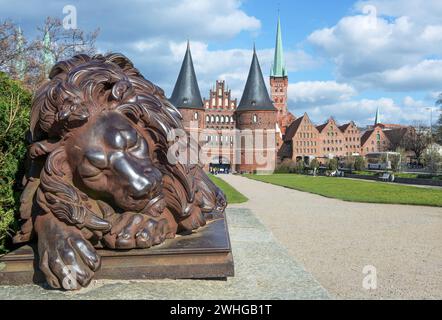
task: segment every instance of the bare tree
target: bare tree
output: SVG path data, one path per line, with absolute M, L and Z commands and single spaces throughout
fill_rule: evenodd
M 421 159 L 424 152 L 428 147 L 431 143 L 431 138 L 429 133 L 423 130 L 410 130 L 404 135 L 403 142 L 404 149 L 414 152 L 415 156 L 419 163 L 421 163 Z
M 16 54 L 16 46 L 15 48 L 16 40 L 16 29 L 14 24 L 11 21 L 7 20 L 0 23 L 0 70 L 5 72 L 9 71 L 7 69 L 11 61 L 15 58 Z
M 441 113 L 440 114 L 437 122 L 437 126 L 435 135 L 436 141 L 438 144 L 442 144 L 442 92 L 438 97 L 437 101 L 436 101 L 435 105 L 440 108 Z
M 50 47 L 45 49 L 49 50 L 55 61 L 59 61 L 80 53 L 85 53 L 90 55 L 96 52 L 95 42 L 99 33 L 99 29 L 89 33 L 79 29 L 65 29 L 61 20 L 57 18 L 47 17 L 43 26 L 37 28 L 41 35 L 40 40 L 40 44 L 43 48 L 43 40 L 46 35 L 49 35 L 51 43 Z
M 36 27 L 39 32 L 36 38 L 29 42 L 20 31 L 16 24 L 9 20 L 6 20 L 0 23 L 0 70 L 8 74 L 14 79 L 22 81 L 24 85 L 33 91 L 46 79 L 50 69 L 55 62 L 61 60 L 66 59 L 76 54 L 83 53 L 91 55 L 96 53 L 95 42 L 99 32 L 98 29 L 93 32 L 88 33 L 79 29 L 65 29 L 61 20 L 57 18 L 47 17 L 42 27 Z

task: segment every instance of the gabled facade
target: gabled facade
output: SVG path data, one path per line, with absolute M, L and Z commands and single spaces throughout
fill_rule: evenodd
M 319 132 L 315 126 L 311 121 L 306 112 L 304 115 L 292 122 L 292 124 L 287 128 L 286 133 L 284 137 L 284 144 L 291 144 L 290 148 L 292 151 L 290 157 L 293 160 L 306 160 L 306 158 L 313 158 L 318 157 L 319 151 Z M 284 156 L 284 158 L 289 158 L 289 157 Z
M 378 152 L 384 152 L 389 150 L 390 142 L 381 125 L 377 125 L 372 129 L 364 132 L 361 137 L 361 155 L 365 156 L 369 153 Z
M 361 133 L 359 129 L 353 121 L 350 122 L 340 126 L 339 128 L 343 134 L 344 136 L 344 141 L 345 155 L 348 156 L 353 156 L 360 155 L 361 141 Z
M 331 158 L 338 157 L 342 157 L 346 156 L 345 145 L 345 138 L 343 133 L 333 118 L 329 118 L 327 122 L 322 125 L 316 127 L 319 132 L 319 151 L 320 157 Z
M 234 129 L 236 123 L 234 117 L 234 113 L 237 107 L 237 99 L 233 99 L 231 96 L 231 90 L 227 89 L 225 81 L 216 81 L 216 85 L 209 93 L 209 98 L 204 99 L 205 116 L 205 127 L 207 128 L 220 130 L 229 129 Z

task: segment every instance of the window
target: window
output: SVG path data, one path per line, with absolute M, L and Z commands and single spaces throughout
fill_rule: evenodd
M 219 98 L 218 101 L 218 106 L 221 107 L 222 105 L 222 98 Z
M 257 123 L 258 119 L 257 115 L 255 113 L 253 116 L 253 123 Z
M 234 123 L 234 118 L 235 117 L 231 116 L 231 123 Z
M 198 114 L 196 111 L 194 114 L 194 120 L 198 120 Z
M 221 87 L 218 91 L 218 96 L 222 96 L 222 90 Z
M 206 123 L 210 123 L 210 119 L 209 115 L 206 115 Z
M 218 115 L 216 117 L 216 123 L 219 123 L 220 119 Z
M 211 122 L 214 123 L 215 122 L 215 118 L 212 114 L 211 118 Z
M 220 118 L 220 122 L 223 123 L 224 123 L 224 116 L 221 116 Z
M 216 106 L 216 102 L 215 98 L 212 98 L 212 106 Z

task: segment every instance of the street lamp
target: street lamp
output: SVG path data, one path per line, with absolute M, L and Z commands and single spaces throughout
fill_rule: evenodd
M 433 116 L 433 107 L 427 107 L 424 109 L 429 110 L 430 110 L 430 135 L 432 138 L 432 132 Z

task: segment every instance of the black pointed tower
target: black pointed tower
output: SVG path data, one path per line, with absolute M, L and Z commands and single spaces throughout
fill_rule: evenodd
M 189 129 L 191 121 L 198 125 L 196 126 L 202 129 L 201 125 L 204 125 L 203 118 L 204 108 L 194 68 L 189 42 L 187 42 L 187 48 L 181 68 L 172 94 L 169 101 L 179 109 L 183 117 L 183 124 L 186 129 Z
M 240 152 L 240 164 L 237 165 L 237 171 L 244 172 L 271 172 L 275 169 L 276 153 L 276 115 L 277 111 L 268 93 L 257 56 L 255 47 L 254 47 L 252 61 L 244 91 L 238 107 L 235 112 L 237 128 L 243 132 L 251 129 L 252 135 L 245 138 L 254 140 L 250 149 L 251 144 L 241 145 Z M 256 141 L 264 141 L 263 147 L 255 147 Z M 256 135 L 264 132 L 264 137 Z M 263 159 L 266 159 L 265 163 L 263 163 Z

